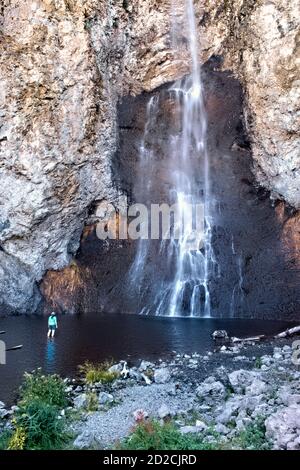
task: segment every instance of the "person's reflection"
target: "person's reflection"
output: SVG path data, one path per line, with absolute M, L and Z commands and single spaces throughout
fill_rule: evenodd
M 48 340 L 46 344 L 46 370 L 49 374 L 49 372 L 53 372 L 55 370 L 56 354 L 56 344 L 54 340 Z

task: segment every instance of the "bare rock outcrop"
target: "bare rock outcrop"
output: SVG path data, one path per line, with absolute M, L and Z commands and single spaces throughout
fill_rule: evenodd
M 116 194 L 110 163 L 117 144 L 116 119 L 116 104 L 119 96 L 150 90 L 184 75 L 189 70 L 189 52 L 174 56 L 172 41 L 184 41 L 188 33 L 181 21 L 184 3 L 176 0 L 113 0 L 107 2 L 96 0 L 6 0 L 1 3 L 0 19 L 1 33 L 0 187 L 0 244 L 5 256 L 5 262 L 0 261 L 5 273 L 5 285 L 10 286 L 9 297 L 2 288 L 0 295 L 0 303 L 13 311 L 34 311 L 39 301 L 38 284 L 47 270 L 60 270 L 67 265 L 78 248 L 85 220 L 94 201 L 105 199 L 114 201 Z M 205 0 L 195 3 L 202 63 L 214 54 L 224 56 L 224 67 L 233 70 L 243 82 L 247 100 L 245 112 L 252 141 L 256 176 L 273 194 L 298 207 L 300 202 L 299 189 L 299 144 L 297 58 L 299 50 L 299 1 Z M 22 288 L 15 275 L 16 266 L 28 276 Z M 169 23 L 177 17 L 178 24 L 172 37 Z M 23 292 L 23 301 L 19 302 L 20 288 Z M 7 269 L 9 258 L 14 268 Z

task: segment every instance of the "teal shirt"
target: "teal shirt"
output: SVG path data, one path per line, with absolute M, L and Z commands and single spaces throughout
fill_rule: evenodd
M 55 326 L 57 329 L 57 320 L 56 316 L 50 316 L 48 320 L 48 324 L 49 328 L 51 326 Z

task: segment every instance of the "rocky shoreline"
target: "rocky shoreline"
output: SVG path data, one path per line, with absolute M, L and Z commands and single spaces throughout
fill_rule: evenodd
M 106 384 L 101 382 L 89 383 L 82 377 L 65 379 L 66 389 L 71 406 L 61 412 L 62 416 L 71 411 L 76 416 L 68 426 L 74 437 L 72 447 L 79 449 L 108 449 L 114 447 L 131 433 L 135 426 L 142 421 L 155 420 L 161 423 L 172 422 L 183 435 L 194 435 L 201 436 L 202 441 L 221 449 L 277 449 L 300 450 L 300 390 L 299 349 L 299 342 L 285 338 L 257 344 L 253 342 L 223 345 L 218 343 L 214 352 L 209 352 L 203 356 L 195 353 L 191 355 L 174 353 L 173 358 L 167 361 L 160 360 L 156 363 L 144 361 L 132 366 L 123 361 L 110 367 L 107 372 L 115 375 L 114 380 Z M 1 402 L 0 407 L 0 421 L 3 429 L 9 427 L 16 405 L 7 411 Z

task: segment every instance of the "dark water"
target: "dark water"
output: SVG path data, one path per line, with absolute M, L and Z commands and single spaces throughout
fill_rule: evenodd
M 197 352 L 202 353 L 213 348 L 212 332 L 217 329 L 225 329 L 232 335 L 242 337 L 261 333 L 270 334 L 276 333 L 289 327 L 291 323 L 274 321 L 203 319 L 165 318 L 145 317 L 129 315 L 105 315 L 89 316 L 59 316 L 59 327 L 57 335 L 54 340 L 48 340 L 46 336 L 47 328 L 47 319 L 43 317 L 9 317 L 0 319 L 0 330 L 5 330 L 6 334 L 0 335 L 0 339 L 6 342 L 6 347 L 24 344 L 21 350 L 7 352 L 7 365 L 0 365 L 0 400 L 8 403 L 12 403 L 24 372 L 41 366 L 48 373 L 56 372 L 65 376 L 76 374 L 77 366 L 87 360 L 98 362 L 112 358 L 116 360 L 129 358 L 133 361 L 140 359 L 156 359 L 169 356 L 174 351 L 185 353 Z

